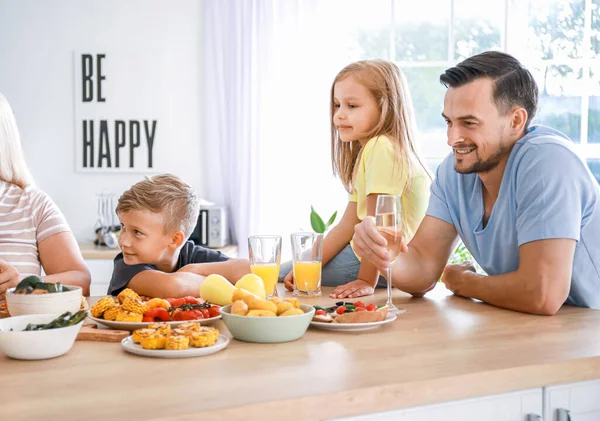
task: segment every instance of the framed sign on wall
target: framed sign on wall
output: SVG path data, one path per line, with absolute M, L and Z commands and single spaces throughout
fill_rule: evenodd
M 159 51 L 140 50 L 111 52 L 94 50 L 94 51 L 74 51 L 75 113 L 75 153 L 76 171 L 85 172 L 139 172 L 148 173 L 161 172 L 164 165 L 162 161 L 166 145 L 166 136 L 172 121 L 171 110 L 169 106 L 169 85 L 174 79 L 165 63 L 164 54 Z

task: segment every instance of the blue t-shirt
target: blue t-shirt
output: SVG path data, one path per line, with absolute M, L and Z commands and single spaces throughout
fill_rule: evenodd
M 516 271 L 519 266 L 519 247 L 523 244 L 537 240 L 567 238 L 576 240 L 570 293 L 566 303 L 578 306 L 600 309 L 600 187 L 584 161 L 573 151 L 571 141 L 562 133 L 543 126 L 532 126 L 524 137 L 517 142 L 512 150 L 504 172 L 498 197 L 491 212 L 487 225 L 483 227 L 484 208 L 482 194 L 482 182 L 476 173 L 462 175 L 454 170 L 454 155 L 448 156 L 438 168 L 436 178 L 431 187 L 431 195 L 427 214 L 447 222 L 453 225 L 467 248 L 482 268 L 491 276 Z

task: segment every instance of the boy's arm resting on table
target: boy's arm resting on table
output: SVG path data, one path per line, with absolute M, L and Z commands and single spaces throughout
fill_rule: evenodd
M 246 274 L 250 273 L 250 267 L 249 260 L 240 258 L 219 262 L 199 263 L 189 264 L 179 269 L 177 272 L 187 272 L 199 275 L 206 276 L 213 274 L 218 274 L 224 277 L 233 284 Z
M 519 250 L 520 267 L 515 271 L 500 275 L 489 276 L 477 274 L 465 266 L 455 265 L 448 267 L 444 274 L 443 279 L 449 289 L 458 295 L 478 299 L 498 307 L 529 313 L 545 315 L 552 315 L 556 313 L 567 299 L 570 288 L 573 261 L 576 243 L 574 239 L 545 239 L 522 244 Z
M 145 270 L 138 273 L 129 281 L 128 286 L 139 294 L 150 297 L 169 298 L 174 298 L 186 296 L 199 296 L 199 288 L 205 277 L 211 274 L 218 274 L 223 276 L 233 283 L 246 274 L 250 272 L 250 267 L 247 259 L 231 259 L 227 261 L 192 264 L 187 265 L 172 273 L 167 273 L 157 270 Z
M 89 296 L 90 292 L 91 274 L 82 256 L 78 245 L 72 233 L 70 232 L 61 232 L 46 238 L 39 242 L 38 247 L 40 262 L 46 275 L 42 277 L 44 281 L 54 283 L 59 282 L 65 285 L 76 286 L 82 287 L 83 296 Z
M 149 297 L 166 298 L 177 298 L 187 296 L 199 297 L 199 288 L 201 283 L 205 277 L 191 272 L 179 272 L 167 273 L 157 270 L 145 270 L 136 274 L 129 282 L 127 287 L 132 289 L 140 295 Z

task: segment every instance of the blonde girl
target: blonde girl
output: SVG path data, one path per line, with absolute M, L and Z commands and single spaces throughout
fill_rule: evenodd
M 382 60 L 364 60 L 347 65 L 336 77 L 331 88 L 331 157 L 334 174 L 339 177 L 350 195 L 350 199 L 341 221 L 329 232 L 324 241 L 322 286 L 336 286 L 331 298 L 352 298 L 372 294 L 378 282 L 383 286 L 386 281 L 371 262 L 358 259 L 353 250 L 351 241 L 355 226 L 367 216 L 374 216 L 378 194 L 401 195 L 405 233 L 408 240 L 412 237 L 425 214 L 429 196 L 430 177 L 419 156 L 415 135 L 416 128 L 412 103 L 404 76 L 398 67 L 390 62 Z M 293 274 L 291 270 L 284 279 L 287 289 L 293 289 Z

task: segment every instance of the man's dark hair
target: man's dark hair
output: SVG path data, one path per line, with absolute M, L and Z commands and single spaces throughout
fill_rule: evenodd
M 468 58 L 454 67 L 447 69 L 440 77 L 440 82 L 447 87 L 456 88 L 481 78 L 491 78 L 495 83 L 493 94 L 493 98 L 498 109 L 504 109 L 507 113 L 515 105 L 521 106 L 527 111 L 528 117 L 524 129 L 528 128 L 536 113 L 538 105 L 538 87 L 531 73 L 516 59 L 510 55 L 495 51 L 489 51 Z

